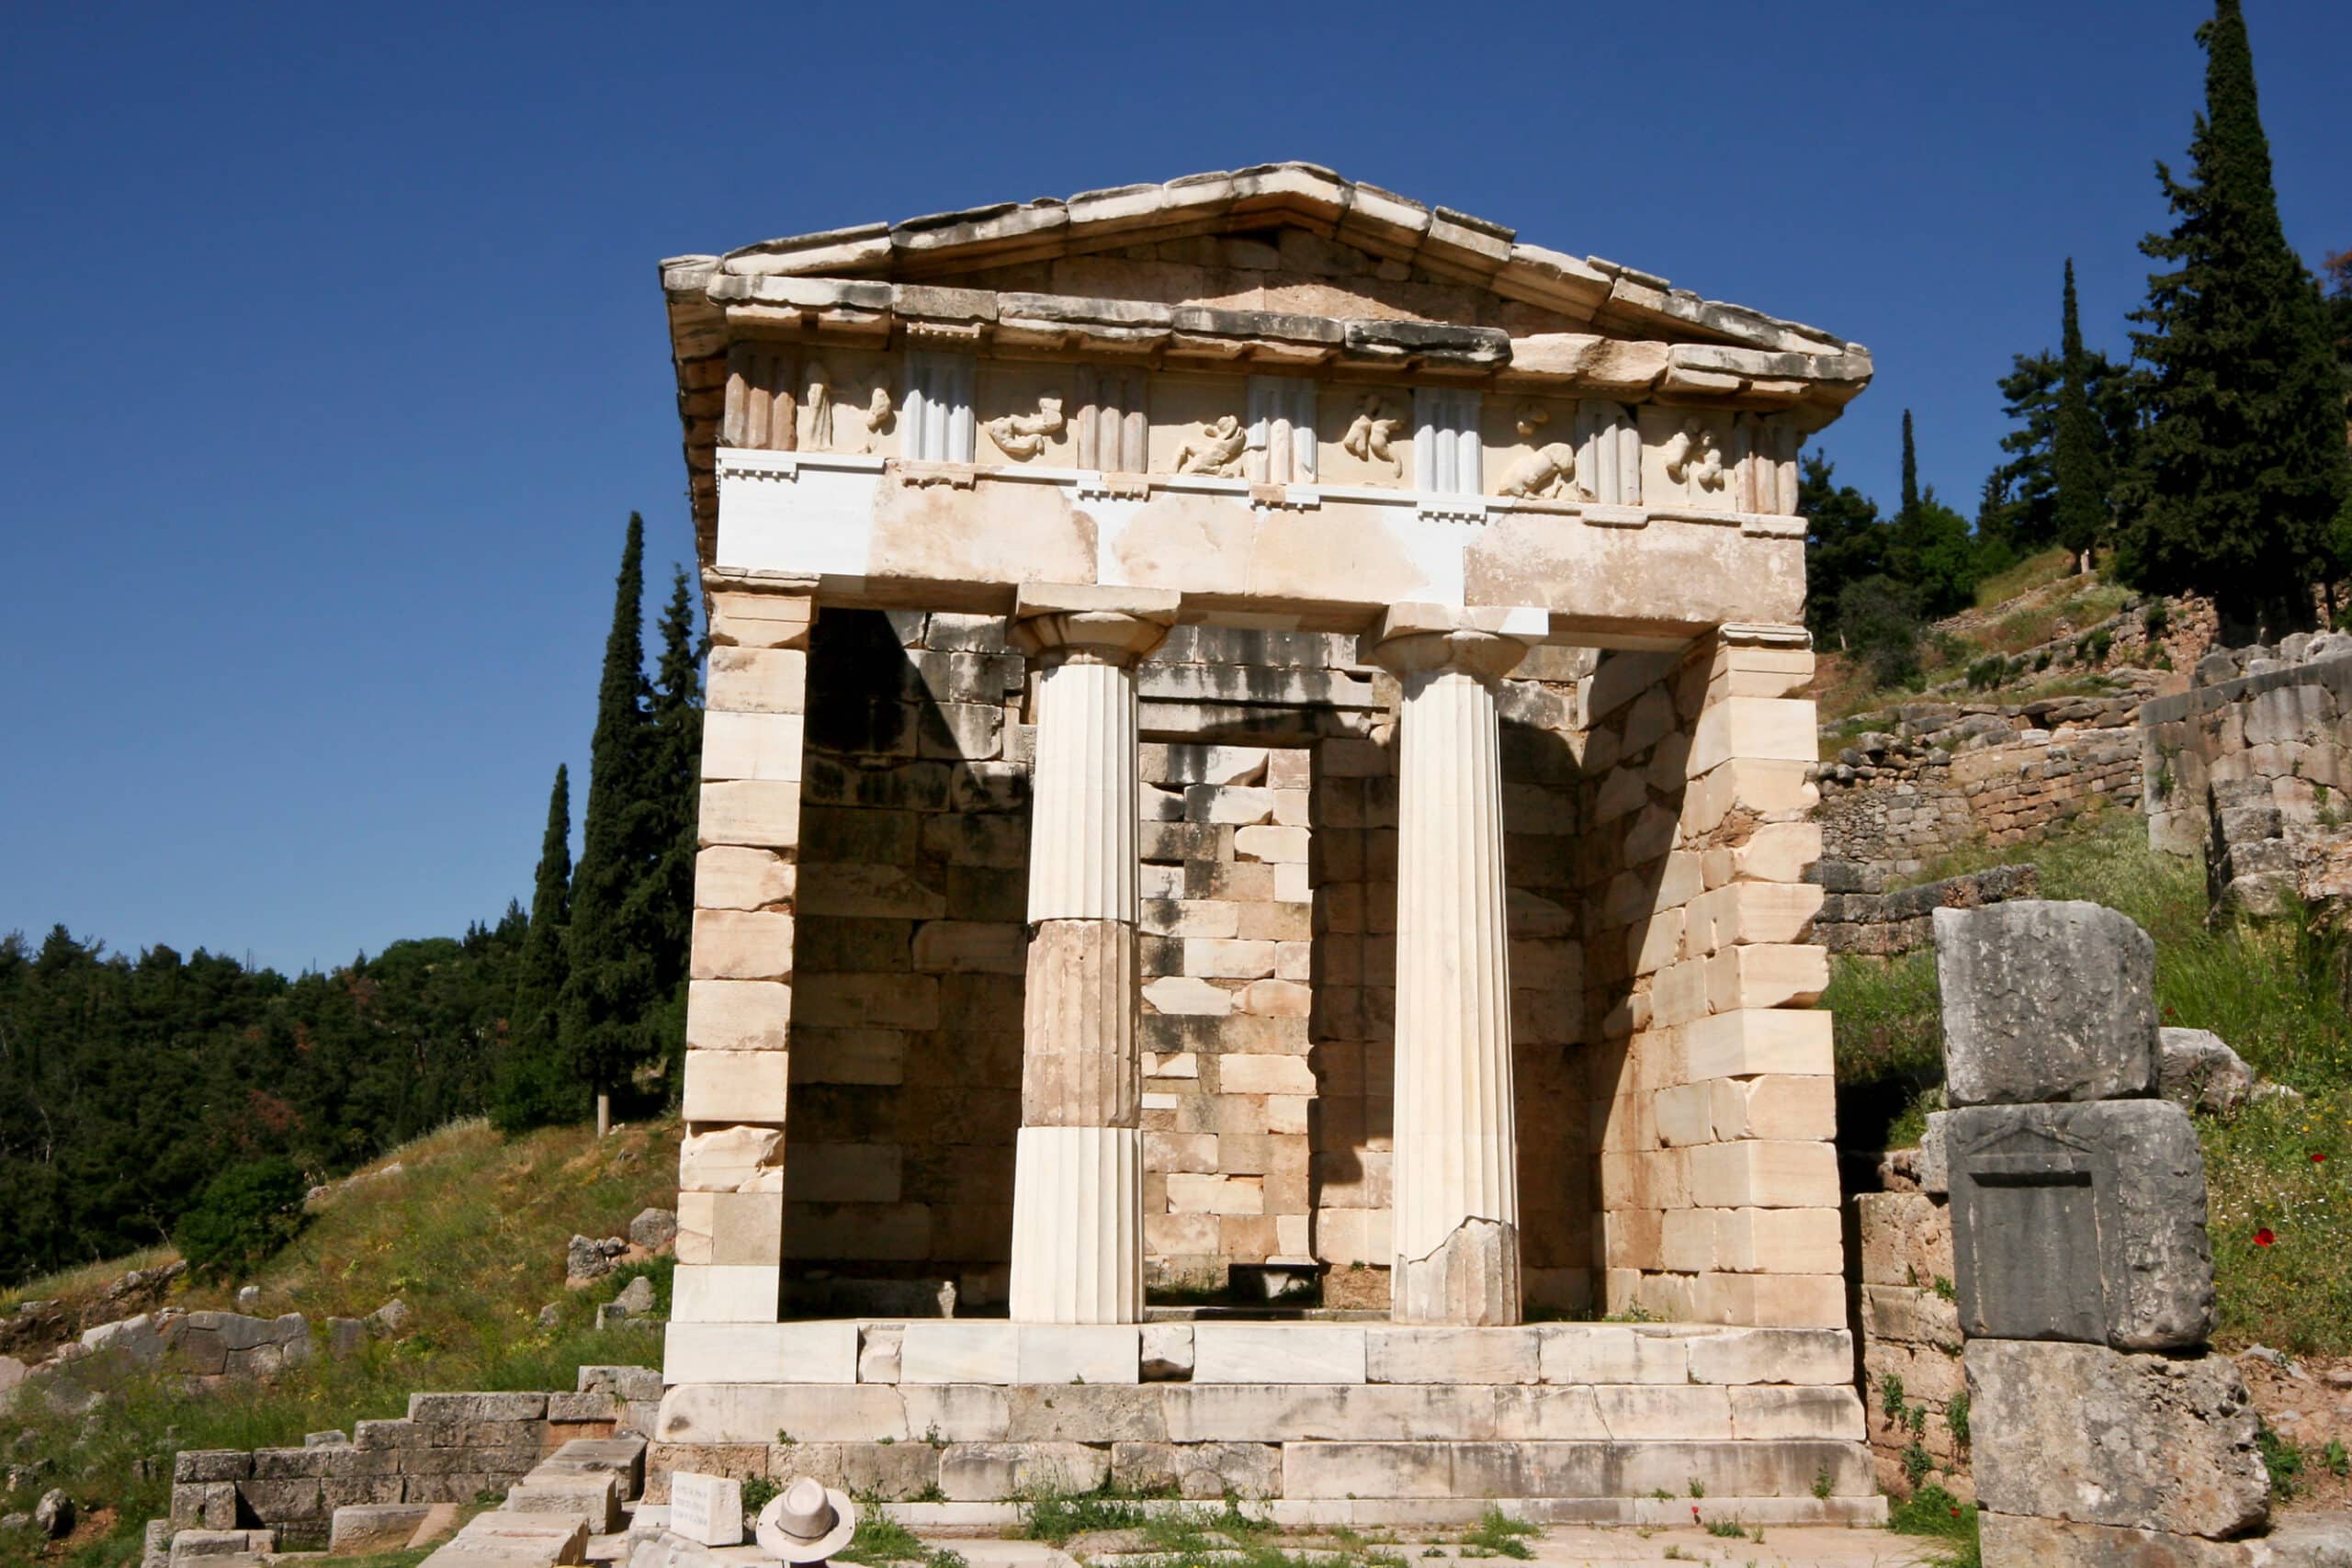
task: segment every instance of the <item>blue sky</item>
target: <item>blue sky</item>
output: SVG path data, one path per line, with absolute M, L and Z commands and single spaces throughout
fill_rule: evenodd
M 2061 261 L 2075 256 L 2088 336 L 2118 350 L 2145 276 L 2135 241 L 2164 219 L 2151 162 L 2182 156 L 2201 90 L 2198 0 L 2008 0 L 1966 5 L 1685 3 L 1670 6 L 5 6 L 0 23 L 0 926 L 228 952 L 293 970 L 493 916 L 527 886 L 554 765 L 583 772 L 612 571 L 628 510 L 646 513 L 656 592 L 692 548 L 654 262 L 780 234 L 1293 157 L 1513 225 L 1531 242 L 1615 259 L 1871 344 L 1879 379 L 1826 441 L 1843 479 L 1891 495 L 1900 411 L 1916 409 L 1923 477 L 1968 512 L 2002 427 L 1995 381 L 2012 354 L 2054 342 Z M 2352 243 L 2342 105 L 2352 13 L 2340 0 L 2250 0 L 2250 17 L 2289 236 L 2311 258 Z

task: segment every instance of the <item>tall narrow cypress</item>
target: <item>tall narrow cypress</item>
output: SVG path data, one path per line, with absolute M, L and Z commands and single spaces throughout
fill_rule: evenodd
M 1901 496 L 1897 524 L 1907 523 L 1915 518 L 1918 511 L 1921 497 L 1918 483 L 1912 412 L 1907 407 L 1902 416 Z
M 2132 521 L 2126 563 L 2142 586 L 2160 592 L 2207 591 L 2215 596 L 2227 639 L 2267 639 L 2312 622 L 2313 584 L 2338 570 L 2333 533 L 2352 500 L 2352 461 L 2346 454 L 2344 390 L 2317 285 L 2283 237 L 2249 45 L 2239 0 L 2222 0 L 2198 36 L 2208 53 L 2205 112 L 2196 119 L 2186 182 L 2159 162 L 2157 173 L 2177 220 L 2171 231 L 2145 237 L 2143 253 L 2167 268 L 2152 274 L 2135 346 L 2150 368 L 2146 393 L 2150 420 L 2131 486 Z
M 673 592 L 662 614 L 650 725 L 651 758 L 647 775 L 653 860 L 642 886 L 646 924 L 654 933 L 655 986 L 666 1002 L 655 1026 L 654 1052 L 668 1065 L 683 1066 L 685 994 L 696 859 L 702 725 L 701 648 L 686 572 L 673 568 Z M 674 1091 L 678 1076 L 669 1075 Z
M 640 886 L 653 859 L 654 829 L 645 781 L 651 753 L 641 636 L 643 526 L 640 515 L 630 513 L 600 684 L 581 857 L 572 883 L 569 973 L 562 989 L 560 1011 L 563 1050 L 584 1111 L 592 1091 L 601 1124 L 607 1098 L 650 1053 L 650 1015 L 660 1000 L 653 954 L 644 937 Z
M 560 1121 L 580 1111 L 580 1095 L 568 1089 L 559 1032 L 559 1002 L 566 978 L 571 866 L 569 845 L 570 818 L 568 767 L 559 764 L 552 786 L 529 917 L 518 961 L 514 1003 L 509 1020 L 507 1038 L 492 1089 L 492 1117 L 500 1129 L 511 1132 Z
M 2108 480 L 2102 459 L 2102 436 L 2088 390 L 2088 366 L 2080 331 L 2074 270 L 2069 257 L 2064 267 L 2060 385 L 2052 438 L 2052 465 L 2055 483 L 2054 512 L 2059 539 L 2083 567 L 2107 530 L 2109 522 Z

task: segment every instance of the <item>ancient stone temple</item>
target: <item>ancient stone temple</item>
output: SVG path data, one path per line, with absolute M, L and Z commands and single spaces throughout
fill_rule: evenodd
M 662 264 L 711 636 L 673 1321 L 660 1438 L 683 1468 L 763 1470 L 769 1450 L 886 1495 L 995 1500 L 1043 1472 L 1264 1495 L 1306 1515 L 1373 1517 L 1385 1500 L 1518 1499 L 1560 1517 L 1682 1519 L 1693 1495 L 1751 1520 L 1874 1517 L 1843 1284 L 1823 953 L 1810 943 L 1814 733 L 1796 453 L 1870 378 L 1858 345 L 1305 165 L 1284 164 L 812 234 Z

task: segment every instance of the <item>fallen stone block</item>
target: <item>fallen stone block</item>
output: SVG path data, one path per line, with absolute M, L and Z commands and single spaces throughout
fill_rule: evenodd
M 2147 934 L 2122 914 L 2088 902 L 2023 900 L 1968 909 L 1937 909 L 1932 916 L 1941 994 L 1948 1095 L 1953 1107 L 2142 1097 L 2151 1093 L 2155 1084 L 2156 1021 L 2153 996 L 2154 948 Z
M 2223 1357 L 2179 1359 L 2112 1350 L 2101 1346 L 1981 1339 L 1967 1346 L 1966 1359 L 1972 1403 L 1973 1469 L 1979 1500 L 1989 1512 L 2221 1539 L 2259 1529 L 2268 1519 L 2270 1482 L 2256 1446 L 2257 1420 L 2238 1368 Z
M 335 1509 L 331 1523 L 327 1551 L 334 1555 L 356 1555 L 406 1550 L 435 1506 L 423 1504 L 381 1503 L 342 1506 Z
M 2162 1096 L 2186 1107 L 2224 1114 L 2236 1109 L 2254 1094 L 2259 1078 L 2251 1066 L 2211 1031 L 2165 1027 L 2159 1029 L 2159 1081 Z
M 618 1488 L 613 1474 L 558 1474 L 529 1478 L 510 1488 L 503 1508 L 512 1514 L 580 1518 L 594 1536 L 618 1530 L 623 1520 Z

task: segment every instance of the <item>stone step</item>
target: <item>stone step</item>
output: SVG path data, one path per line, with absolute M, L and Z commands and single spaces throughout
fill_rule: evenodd
M 585 1562 L 589 1530 L 584 1520 L 574 1517 L 519 1514 L 502 1509 L 476 1516 L 452 1540 L 424 1561 L 431 1568 L 551 1568 Z

